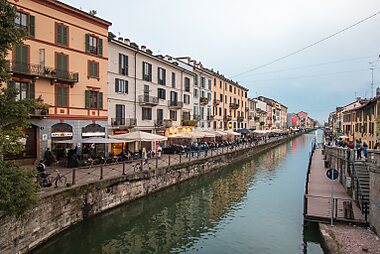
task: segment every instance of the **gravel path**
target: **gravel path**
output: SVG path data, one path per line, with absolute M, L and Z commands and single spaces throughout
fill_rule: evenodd
M 338 225 L 334 226 L 326 225 L 329 233 L 339 244 L 340 253 L 345 254 L 369 253 L 373 253 L 380 254 L 380 238 L 370 230 L 366 228 L 359 227 L 347 225 Z

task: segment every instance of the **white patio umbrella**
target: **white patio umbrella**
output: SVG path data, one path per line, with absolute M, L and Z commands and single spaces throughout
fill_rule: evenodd
M 127 142 L 117 139 L 108 138 L 98 137 L 95 137 L 91 138 L 83 139 L 82 143 L 97 144 L 114 144 Z
M 241 134 L 237 132 L 234 132 L 233 130 L 229 130 L 224 132 L 228 134 L 228 135 L 237 136 L 241 136 Z
M 73 139 L 69 140 L 65 140 L 57 141 L 52 141 L 55 143 L 70 144 L 74 144 L 81 143 L 85 140 L 83 139 Z
M 132 132 L 124 134 L 114 135 L 110 135 L 111 138 L 121 140 L 132 142 L 137 141 L 135 142 L 149 141 L 153 142 L 154 141 L 166 141 L 167 139 L 167 137 L 162 136 L 154 134 L 141 131 L 134 131 L 136 132 Z
M 205 131 L 201 131 L 200 130 L 199 135 L 203 135 L 204 138 L 215 138 L 216 135 L 210 132 Z

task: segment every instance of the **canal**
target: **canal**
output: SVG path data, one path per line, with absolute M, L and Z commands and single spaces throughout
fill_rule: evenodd
M 231 165 L 220 171 L 208 174 L 167 189 L 89 219 L 63 232 L 33 252 L 34 254 L 61 253 L 218 253 L 273 253 L 290 254 L 301 253 L 316 254 L 322 253 L 319 234 L 316 225 L 303 226 L 303 198 L 309 153 L 312 141 L 316 134 L 315 132 L 294 139 L 271 150 L 260 154 L 249 160 Z

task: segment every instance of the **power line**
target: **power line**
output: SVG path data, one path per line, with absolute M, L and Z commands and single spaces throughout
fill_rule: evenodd
M 375 58 L 372 56 L 364 56 L 362 57 L 352 58 L 334 61 L 319 63 L 309 65 L 292 67 L 284 69 L 282 69 L 271 71 L 257 73 L 251 74 L 253 75 L 257 75 L 270 74 L 275 73 L 288 71 L 292 70 L 303 69 L 309 68 L 316 67 L 320 66 L 333 64 L 346 62 L 359 60 L 364 59 L 368 59 Z
M 380 14 L 380 11 L 375 13 L 370 16 L 363 19 L 333 34 L 323 38 L 320 40 L 300 49 L 295 51 L 291 53 L 276 59 L 267 63 L 246 71 L 233 76 L 231 77 L 233 78 L 262 68 L 270 65 L 277 62 L 294 55 L 314 46 L 323 42 L 329 39 L 358 25 Z
M 276 81 L 289 80 L 306 78 L 310 78 L 324 76 L 336 75 L 340 74 L 351 73 L 368 71 L 368 69 L 361 69 L 359 70 L 351 70 L 338 72 L 326 73 L 317 74 L 313 75 L 309 75 L 294 77 L 283 78 L 271 79 L 254 80 L 248 81 L 244 80 L 244 81 L 241 80 L 237 82 L 255 82 Z M 378 69 L 380 68 L 376 68 L 374 69 Z

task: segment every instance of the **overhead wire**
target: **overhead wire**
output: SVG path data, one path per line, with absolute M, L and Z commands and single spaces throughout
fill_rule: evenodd
M 256 67 L 232 76 L 232 78 L 237 77 L 242 75 L 262 68 L 271 65 L 284 59 L 299 53 L 319 44 L 346 31 L 370 19 L 380 14 L 380 11 L 377 12 L 345 28 L 338 31 L 311 44 L 302 48 L 292 52 L 286 55 L 273 60 L 267 63 L 260 65 Z

